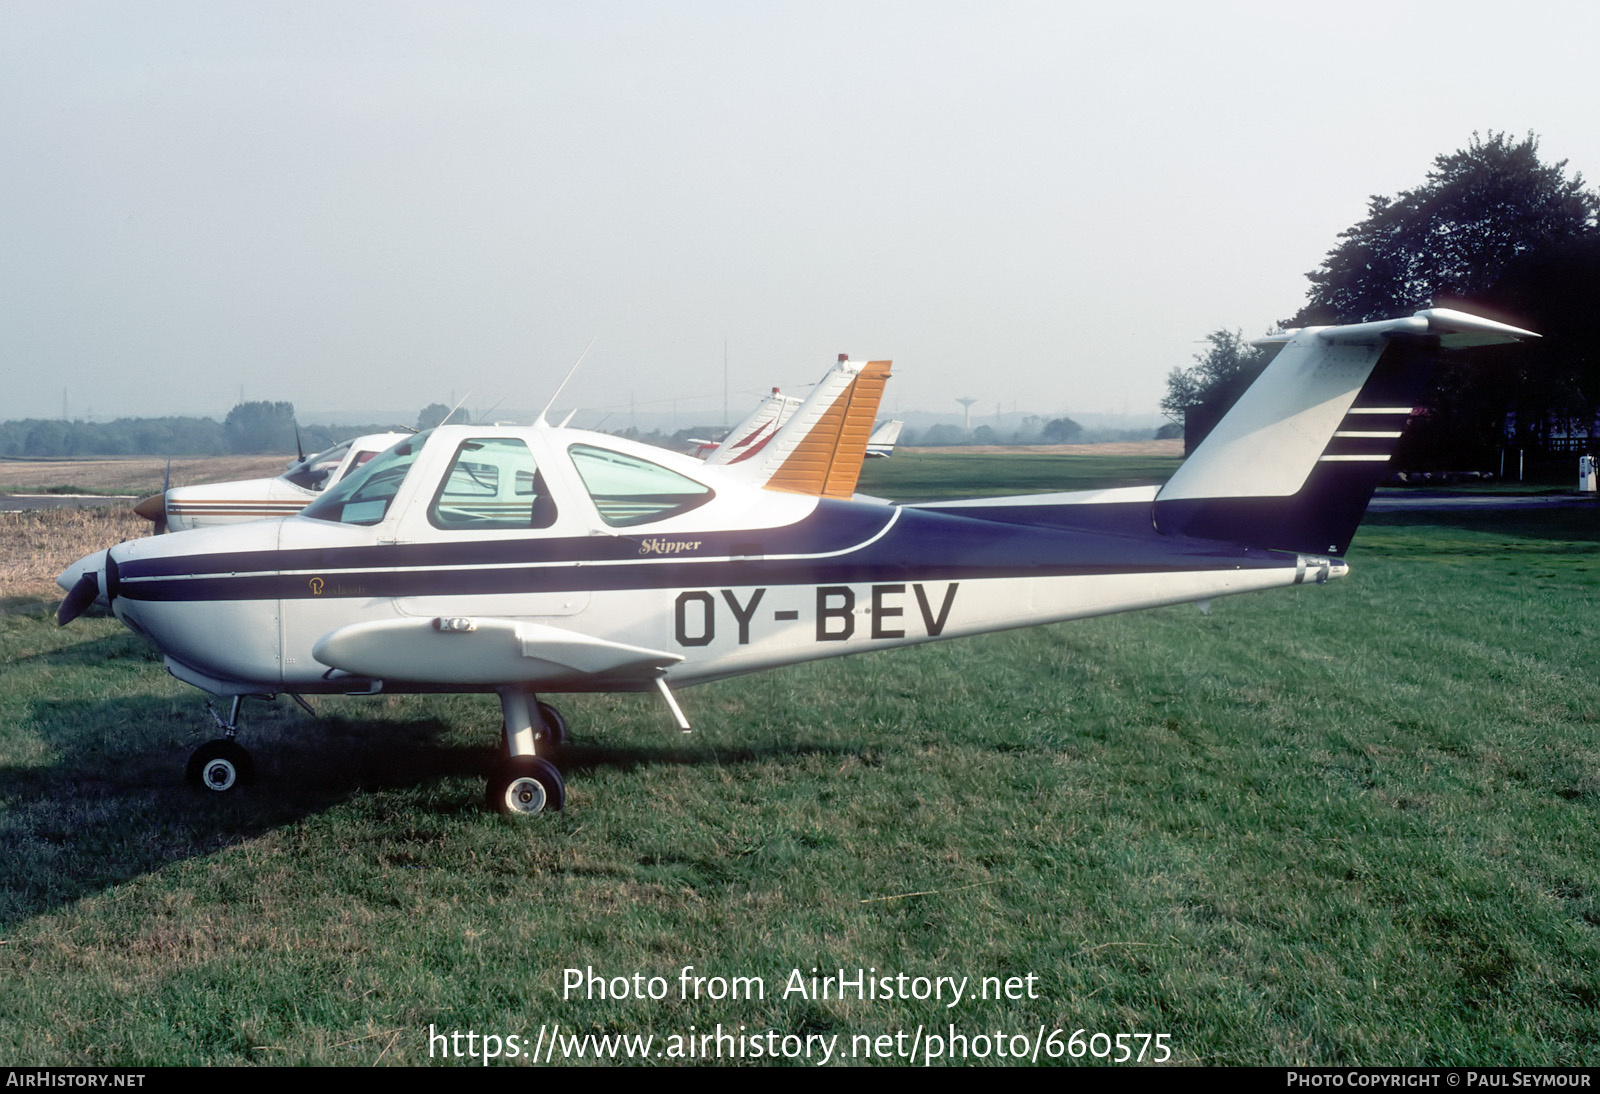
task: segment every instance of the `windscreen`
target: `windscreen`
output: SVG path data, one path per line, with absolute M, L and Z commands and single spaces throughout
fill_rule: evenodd
M 365 466 L 347 476 L 304 509 L 302 515 L 315 519 L 362 525 L 376 524 L 383 520 L 408 473 L 415 458 L 421 451 L 431 430 L 403 440 L 369 461 Z

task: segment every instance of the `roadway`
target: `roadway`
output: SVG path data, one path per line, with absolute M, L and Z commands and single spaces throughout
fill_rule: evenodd
M 116 495 L 7 494 L 0 496 L 0 512 L 14 512 L 44 509 L 97 507 L 131 503 L 137 499 L 137 495 Z

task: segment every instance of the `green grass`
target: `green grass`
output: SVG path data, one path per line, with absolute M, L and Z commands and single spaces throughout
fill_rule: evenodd
M 858 489 L 863 493 L 901 501 L 1049 492 L 1153 484 L 1166 481 L 1182 460 L 1164 457 L 1092 456 L 1029 453 L 1021 454 L 973 454 L 954 449 L 940 452 L 905 453 L 891 458 L 865 461 Z
M 47 602 L 12 597 L 0 625 L 0 1059 L 17 1064 L 426 1063 L 428 1028 L 526 1035 L 557 1021 L 568 1031 L 668 1033 L 726 1027 L 849 1036 L 931 1028 L 1033 1034 L 1036 1028 L 1169 1034 L 1175 1062 L 1197 1064 L 1600 1064 L 1600 704 L 1596 703 L 1600 550 L 1592 511 L 1375 515 L 1356 538 L 1348 580 L 1217 602 L 822 662 L 689 690 L 680 696 L 698 730 L 683 738 L 647 697 L 561 697 L 577 738 L 561 763 L 571 792 L 567 811 L 518 824 L 480 809 L 499 713 L 487 697 L 333 699 L 316 722 L 288 704 L 247 707 L 246 738 L 263 769 L 257 785 L 220 801 L 176 785 L 187 751 L 210 735 L 199 694 L 171 680 L 145 645 L 104 617 L 55 629 Z M 1038 978 L 1040 999 L 937 1003 L 779 998 L 790 969 Z M 607 976 L 662 975 L 673 989 L 664 1002 L 563 999 L 562 969 L 591 967 Z M 764 1001 L 681 1001 L 676 976 L 688 964 L 704 975 L 764 977 Z

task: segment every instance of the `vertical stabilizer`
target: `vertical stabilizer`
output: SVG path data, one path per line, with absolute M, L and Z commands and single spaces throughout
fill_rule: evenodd
M 885 422 L 875 430 L 869 438 L 866 454 L 867 458 L 887 458 L 892 456 L 893 450 L 903 429 L 904 422 L 899 420 L 890 420 Z
M 1268 367 L 1161 490 L 1154 505 L 1154 521 L 1159 531 L 1287 550 L 1343 554 L 1420 395 L 1436 350 L 1509 342 L 1537 336 L 1514 327 L 1447 309 L 1428 309 L 1408 318 L 1346 326 L 1294 330 L 1256 343 L 1282 347 Z
M 852 362 L 842 354 L 804 401 L 789 399 L 790 406 L 781 407 L 776 432 L 767 426 L 770 417 L 759 409 L 706 460 L 750 482 L 786 492 L 833 497 L 852 497 L 889 373 L 890 361 Z
M 748 416 L 729 431 L 727 435 L 705 458 L 707 465 L 725 465 L 745 462 L 756 457 L 774 437 L 803 402 L 800 398 L 782 394 L 777 387 Z
M 886 382 L 890 374 L 890 361 L 843 362 L 835 375 L 848 380 L 830 400 L 827 396 L 831 384 L 820 385 L 774 440 L 769 458 L 777 466 L 765 486 L 778 491 L 842 498 L 853 496 Z

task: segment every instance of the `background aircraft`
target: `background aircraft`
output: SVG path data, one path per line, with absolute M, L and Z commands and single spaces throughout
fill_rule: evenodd
M 849 387 L 825 406 L 810 406 L 803 441 L 780 454 L 776 437 L 759 458 L 782 461 L 759 487 L 727 468 L 608 436 L 561 428 L 449 426 L 407 438 L 331 488 L 298 516 L 127 542 L 83 559 L 59 579 L 70 591 L 57 617 L 64 624 L 103 594 L 117 617 L 158 646 L 172 675 L 234 703 L 222 737 L 195 750 L 189 772 L 199 784 L 221 792 L 250 774 L 249 756 L 234 739 L 243 696 L 491 690 L 500 697 L 507 743 L 486 795 L 491 807 L 513 814 L 562 807 L 566 785 L 548 755 L 566 728 L 540 692 L 658 690 L 682 730 L 690 728 L 669 688 L 813 659 L 1343 577 L 1341 558 L 1397 441 L 1436 349 L 1511 341 L 1529 332 L 1442 308 L 1399 320 L 1293 331 L 1268 339 L 1278 356 L 1165 486 L 894 506 L 850 500 L 889 363 L 858 365 Z
M 713 465 L 738 466 L 756 458 L 796 414 L 806 417 L 802 410 L 808 403 L 825 406 L 830 404 L 853 378 L 853 364 L 843 354 L 806 399 L 785 395 L 777 387 L 743 420 L 731 429 L 721 441 L 691 440 L 691 454 Z M 903 426 L 902 422 L 888 421 L 870 435 L 864 457 L 869 458 L 890 456 Z
M 870 437 L 866 453 L 866 458 L 887 458 L 891 456 L 904 425 L 901 420 L 888 420 L 876 428 Z
M 156 533 L 182 531 L 205 526 L 242 522 L 297 513 L 333 483 L 338 482 L 379 453 L 410 434 L 398 431 L 361 436 L 291 463 L 284 473 L 275 477 L 168 488 L 140 500 L 133 510 L 154 524 Z
M 755 446 L 757 450 L 769 440 L 803 402 L 799 397 L 785 395 L 775 386 L 747 417 L 730 429 L 720 441 L 716 441 L 690 438 L 690 454 L 701 459 L 709 459 L 720 450 L 726 454 L 717 462 L 724 463 Z

